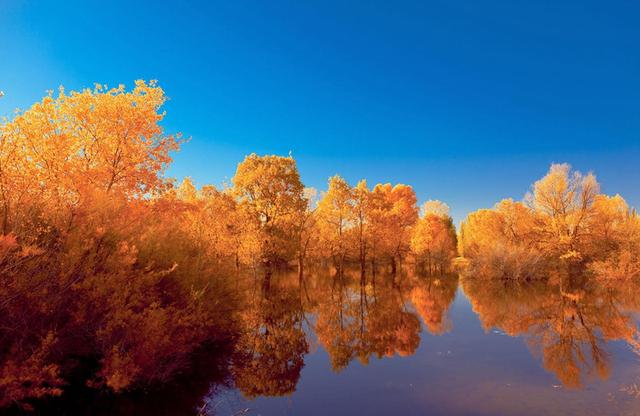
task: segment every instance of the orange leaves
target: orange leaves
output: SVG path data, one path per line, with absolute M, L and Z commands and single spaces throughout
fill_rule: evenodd
M 600 188 L 593 174 L 583 175 L 579 172 L 571 171 L 571 167 L 567 164 L 552 164 L 546 176 L 535 182 L 532 188 L 534 192 L 528 196 L 531 207 L 543 220 L 542 232 L 548 235 L 545 237 L 546 249 L 556 251 L 559 256 L 564 251 L 578 250 L 579 246 L 587 228 L 586 226 L 593 213 L 593 205 Z
M 0 327 L 0 406 L 7 400 L 21 401 L 58 393 L 70 371 L 80 362 L 99 360 L 88 380 L 95 386 L 104 385 L 116 391 L 154 382 L 165 382 L 186 365 L 190 354 L 205 341 L 221 336 L 233 326 L 232 309 L 220 299 L 234 299 L 225 292 L 229 282 L 221 278 L 222 271 L 214 256 L 198 255 L 205 237 L 187 231 L 193 224 L 185 213 L 205 206 L 183 187 L 179 192 L 186 202 L 172 198 L 163 172 L 170 160 L 170 152 L 178 149 L 180 138 L 163 135 L 160 125 L 165 94 L 156 84 L 139 81 L 129 93 L 122 86 L 110 89 L 99 85 L 90 90 L 48 96 L 0 128 Z
M 448 207 L 443 203 L 439 201 L 427 201 L 423 206 L 423 210 L 424 216 L 419 219 L 413 230 L 411 238 L 411 248 L 416 258 L 417 263 L 428 269 L 430 274 L 439 268 L 442 273 L 449 265 L 452 259 L 456 256 L 457 248 L 457 242 L 455 228 L 451 219 L 448 215 Z
M 372 236 L 372 256 L 390 260 L 393 269 L 409 252 L 411 230 L 418 218 L 417 198 L 411 186 L 400 184 L 393 186 L 389 183 L 376 185 L 372 190 L 369 201 L 370 215 L 370 228 Z
M 418 218 L 417 198 L 412 188 L 407 185 L 378 184 L 371 191 L 367 187 L 366 181 L 361 181 L 353 188 L 339 175 L 330 178 L 327 192 L 323 193 L 317 209 L 318 228 L 320 251 L 327 257 L 332 258 L 336 268 L 341 269 L 347 260 L 359 259 L 361 270 L 365 268 L 367 257 L 375 263 L 376 259 L 389 263 L 394 267 L 406 257 L 410 249 L 409 245 L 412 229 Z
M 623 249 L 618 252 L 613 254 L 605 260 L 593 262 L 590 266 L 590 268 L 600 280 L 628 280 L 640 277 L 640 253 L 636 250 L 632 251 L 628 249 Z
M 3 229 L 6 233 L 27 219 L 18 207 L 37 202 L 45 215 L 51 218 L 53 213 L 76 206 L 89 186 L 107 192 L 116 192 L 126 198 L 156 192 L 167 186 L 161 174 L 170 161 L 170 152 L 177 150 L 181 141 L 178 137 L 163 135 L 159 123 L 163 117 L 159 110 L 165 100 L 164 92 L 152 82 L 137 81 L 134 89 L 128 93 L 123 87 L 108 89 L 102 86 L 68 94 L 61 89 L 57 98 L 51 94 L 1 127 L 0 204 L 3 209 Z
M 235 175 L 232 180 L 234 186 L 233 193 L 237 200 L 241 209 L 247 213 L 249 221 L 247 231 L 252 231 L 256 233 L 253 238 L 259 243 L 259 256 L 264 264 L 274 264 L 280 262 L 286 262 L 294 257 L 296 250 L 296 233 L 299 216 L 307 209 L 307 203 L 304 197 L 304 187 L 301 182 L 295 160 L 291 157 L 267 156 L 259 156 L 253 154 L 246 157 L 244 161 L 239 164 Z
M 480 210 L 470 214 L 462 225 L 460 232 L 460 246 L 462 255 L 471 260 L 472 268 L 485 270 L 490 275 L 512 278 L 516 276 L 527 278 L 544 275 L 545 268 L 559 261 L 576 264 L 593 263 L 593 272 L 610 276 L 618 276 L 622 273 L 635 275 L 638 262 L 637 256 L 627 256 L 624 252 L 634 253 L 640 250 L 640 230 L 636 213 L 630 210 L 623 198 L 618 195 L 611 197 L 599 193 L 599 186 L 593 174 L 583 175 L 578 172 L 572 172 L 570 166 L 553 164 L 546 176 L 534 183 L 531 194 L 527 195 L 527 205 L 509 200 L 502 201 L 491 210 Z
M 244 161 L 239 164 L 235 175 L 232 180 L 235 193 L 241 203 L 245 204 L 260 217 L 260 221 L 264 224 L 279 221 L 281 217 L 287 217 L 295 211 L 305 208 L 303 193 L 304 188 L 301 182 L 295 160 L 291 157 L 269 156 L 259 156 L 253 154 L 246 157 Z
M 26 360 L 15 359 L 22 356 L 21 351 L 11 350 L 13 357 L 4 362 L 0 369 L 0 408 L 16 403 L 20 403 L 26 398 L 42 398 L 48 396 L 57 396 L 61 394 L 64 383 L 60 376 L 60 367 L 48 361 L 56 342 L 56 336 L 50 331 L 40 341 Z M 31 406 L 25 405 L 28 410 Z
M 355 220 L 353 210 L 354 206 L 353 191 L 349 185 L 341 176 L 335 175 L 329 179 L 328 190 L 322 195 L 317 208 L 319 243 L 324 256 L 332 258 L 336 267 L 341 267 L 348 253 L 348 234 L 353 227 Z

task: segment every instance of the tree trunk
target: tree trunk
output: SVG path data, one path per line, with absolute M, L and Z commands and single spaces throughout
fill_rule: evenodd
M 302 277 L 304 273 L 304 257 L 301 255 L 299 255 L 298 258 L 298 271 L 299 279 L 302 280 Z

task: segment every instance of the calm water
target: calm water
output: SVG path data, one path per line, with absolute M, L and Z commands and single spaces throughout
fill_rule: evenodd
M 357 276 L 347 277 L 341 281 L 323 276 L 308 278 L 300 286 L 297 277 L 274 276 L 268 286 L 255 284 L 245 317 L 253 330 L 241 344 L 246 353 L 243 360 L 236 360 L 232 373 L 237 387 L 211 389 L 202 412 L 211 414 L 294 415 L 400 414 L 405 415 L 509 415 L 640 414 L 640 397 L 636 397 L 635 383 L 640 384 L 640 361 L 633 348 L 640 305 L 640 286 L 634 284 L 606 286 L 575 279 L 568 282 L 560 278 L 537 284 L 514 284 L 476 280 L 460 280 L 456 277 L 432 278 L 404 277 L 394 284 L 382 276 L 362 284 Z

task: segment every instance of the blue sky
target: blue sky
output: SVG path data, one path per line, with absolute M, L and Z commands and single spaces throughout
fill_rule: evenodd
M 640 206 L 640 2 L 631 1 L 348 1 L 241 1 L 189 3 L 110 1 L 34 1 L 0 0 L 0 89 L 6 93 L 0 101 L 0 115 L 11 115 L 13 108 L 25 108 L 59 84 L 75 90 L 98 83 L 132 85 L 135 79 L 157 79 L 170 98 L 164 125 L 168 132 L 182 132 L 193 139 L 176 156 L 169 174 L 180 178 L 189 175 L 199 184 L 219 183 L 232 177 L 237 164 L 247 153 L 295 155 L 305 184 L 323 189 L 329 176 L 339 173 L 353 183 L 364 177 L 369 181 L 413 184 L 420 200 L 440 199 L 448 203 L 457 222 L 471 210 L 491 206 L 504 197 L 521 198 L 533 181 L 543 175 L 551 162 L 569 162 L 579 170 L 596 172 L 605 192 L 622 194 L 632 205 Z

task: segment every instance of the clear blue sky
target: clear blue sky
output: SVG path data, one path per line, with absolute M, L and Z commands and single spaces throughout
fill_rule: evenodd
M 179 178 L 190 174 L 198 184 L 221 182 L 232 177 L 237 163 L 248 153 L 295 155 L 305 184 L 324 189 L 327 177 L 339 173 L 353 183 L 363 177 L 371 182 L 399 182 L 413 185 L 421 202 L 435 197 L 448 203 L 457 222 L 471 210 L 490 206 L 503 197 L 521 198 L 534 180 L 543 175 L 551 162 L 568 162 L 583 171 L 594 170 L 607 193 L 620 193 L 636 207 L 640 201 L 640 1 L 348 1 L 236 1 L 191 3 L 112 1 L 34 1 L 0 0 L 0 88 L 6 95 L 0 101 L 0 115 L 10 115 L 14 107 L 25 108 L 61 83 L 68 89 L 78 89 L 99 83 L 132 85 L 135 79 L 157 79 L 170 97 L 164 126 L 168 132 L 180 131 L 193 138 L 175 158 L 170 174 Z

